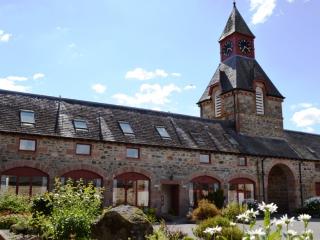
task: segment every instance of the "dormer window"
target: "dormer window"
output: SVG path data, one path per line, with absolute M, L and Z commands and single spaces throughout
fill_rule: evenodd
M 35 123 L 35 113 L 33 111 L 27 110 L 21 110 L 20 113 L 20 120 L 22 125 L 34 125 Z
M 87 124 L 85 120 L 80 120 L 78 119 L 73 121 L 75 130 L 78 131 L 87 131 L 88 129 Z
M 165 127 L 161 126 L 157 126 L 156 129 L 161 137 L 164 139 L 171 139 L 171 138 Z
M 215 98 L 214 96 L 215 102 L 215 117 L 221 117 L 221 99 L 220 94 L 221 96 L 221 91 L 219 90 L 218 89 L 215 93 Z
M 129 123 L 128 122 L 120 121 L 119 124 L 122 131 L 125 135 L 134 135 L 134 133 Z
M 262 88 L 260 87 L 256 87 L 256 113 L 260 115 L 264 115 L 264 93 Z

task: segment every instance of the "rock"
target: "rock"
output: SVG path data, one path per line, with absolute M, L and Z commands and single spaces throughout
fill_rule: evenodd
M 105 212 L 96 220 L 92 227 L 92 239 L 103 240 L 107 239 L 118 240 L 144 240 L 145 236 L 153 233 L 153 229 L 152 225 L 148 220 L 146 216 L 141 209 L 131 206 L 125 205 L 121 205 Z

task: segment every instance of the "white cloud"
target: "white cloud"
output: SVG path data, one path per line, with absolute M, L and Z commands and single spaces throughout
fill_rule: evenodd
M 186 85 L 184 88 L 184 90 L 192 90 L 196 88 L 196 86 L 192 84 L 188 84 L 190 85 Z
M 171 73 L 171 76 L 176 77 L 181 77 L 181 73 Z
M 93 90 L 97 93 L 101 94 L 105 92 L 107 88 L 105 85 L 98 83 L 96 84 L 95 84 L 91 86 L 92 90 Z
M 272 15 L 274 10 L 276 6 L 276 1 L 278 0 L 250 0 L 250 11 L 254 11 L 254 13 L 251 20 L 252 24 L 257 25 L 255 24 L 263 23 Z
M 320 124 L 320 109 L 316 107 L 312 106 L 311 106 L 298 111 L 294 113 L 291 119 L 297 127 L 301 127 L 306 128 L 311 127 L 317 124 Z
M 35 73 L 32 78 L 34 79 L 32 80 L 36 80 L 41 79 L 45 77 L 45 74 L 41 73 Z
M 292 3 L 296 0 L 287 0 L 287 2 Z
M 167 78 L 169 75 L 175 77 L 179 77 L 182 75 L 179 73 L 169 73 L 162 69 L 157 69 L 153 71 L 148 71 L 142 68 L 136 68 L 133 70 L 131 70 L 126 73 L 125 78 L 126 79 L 127 79 L 148 80 L 156 78 Z
M 75 43 L 71 43 L 67 45 L 69 46 L 67 47 L 72 48 L 76 48 L 76 44 Z
M 29 78 L 18 76 L 7 76 L 9 77 L 1 78 L 0 79 L 0 89 L 10 90 L 13 91 L 27 92 L 31 89 L 30 88 L 29 86 L 22 85 L 21 82 L 29 80 L 27 79 Z
M 2 30 L 0 30 L 0 42 L 8 42 L 10 39 L 12 35 L 13 34 L 6 33 Z
M 293 110 L 301 109 L 305 108 L 309 108 L 313 106 L 313 104 L 309 103 L 298 103 L 300 104 L 295 104 L 290 106 L 290 109 Z
M 132 96 L 130 96 L 126 94 L 120 93 L 113 95 L 113 98 L 116 99 L 119 104 L 123 104 L 133 106 L 141 106 L 142 104 L 146 104 L 163 105 L 170 102 L 170 98 L 169 100 L 170 95 L 174 92 L 181 92 L 181 89 L 174 84 L 170 84 L 162 86 L 158 84 L 142 84 L 140 87 L 139 91 Z

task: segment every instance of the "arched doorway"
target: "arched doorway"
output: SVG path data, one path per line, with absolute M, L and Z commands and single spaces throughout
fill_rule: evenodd
M 27 195 L 34 196 L 46 192 L 48 188 L 48 175 L 40 170 L 35 168 L 27 167 L 17 167 L 5 171 L 1 173 L 1 187 L 0 192 L 3 193 L 7 192 L 12 193 L 23 195 Z
M 268 197 L 268 202 L 277 204 L 279 213 L 286 213 L 292 211 L 295 207 L 295 179 L 293 174 L 289 167 L 283 164 L 278 164 L 273 166 L 270 171 L 268 177 L 268 187 L 267 191 Z
M 61 176 L 61 182 L 64 183 L 70 178 L 71 179 L 74 181 L 77 181 L 81 179 L 84 183 L 85 184 L 89 184 L 87 183 L 92 182 L 95 187 L 102 187 L 103 183 L 103 179 L 101 176 L 94 172 L 86 170 L 74 170 L 66 173 Z
M 148 207 L 150 202 L 150 179 L 146 176 L 142 174 L 134 172 L 124 173 L 119 175 L 114 178 L 113 183 L 113 204 L 115 205 L 126 204 L 141 207 Z
M 209 193 L 213 193 L 217 191 L 220 187 L 220 182 L 216 179 L 212 177 L 208 176 L 198 176 L 200 177 L 193 178 L 189 186 L 189 196 L 190 206 L 195 207 L 196 207 L 198 203 L 201 199 L 206 198 L 208 197 Z

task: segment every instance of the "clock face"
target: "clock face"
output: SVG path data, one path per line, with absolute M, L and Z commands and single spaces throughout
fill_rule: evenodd
M 241 40 L 240 40 L 238 45 L 241 52 L 245 54 L 246 54 L 250 53 L 252 49 L 250 41 L 243 39 Z
M 224 55 L 226 56 L 230 56 L 231 52 L 232 54 L 233 49 L 233 45 L 231 41 L 226 41 L 224 45 L 223 44 L 223 48 L 222 50 Z

